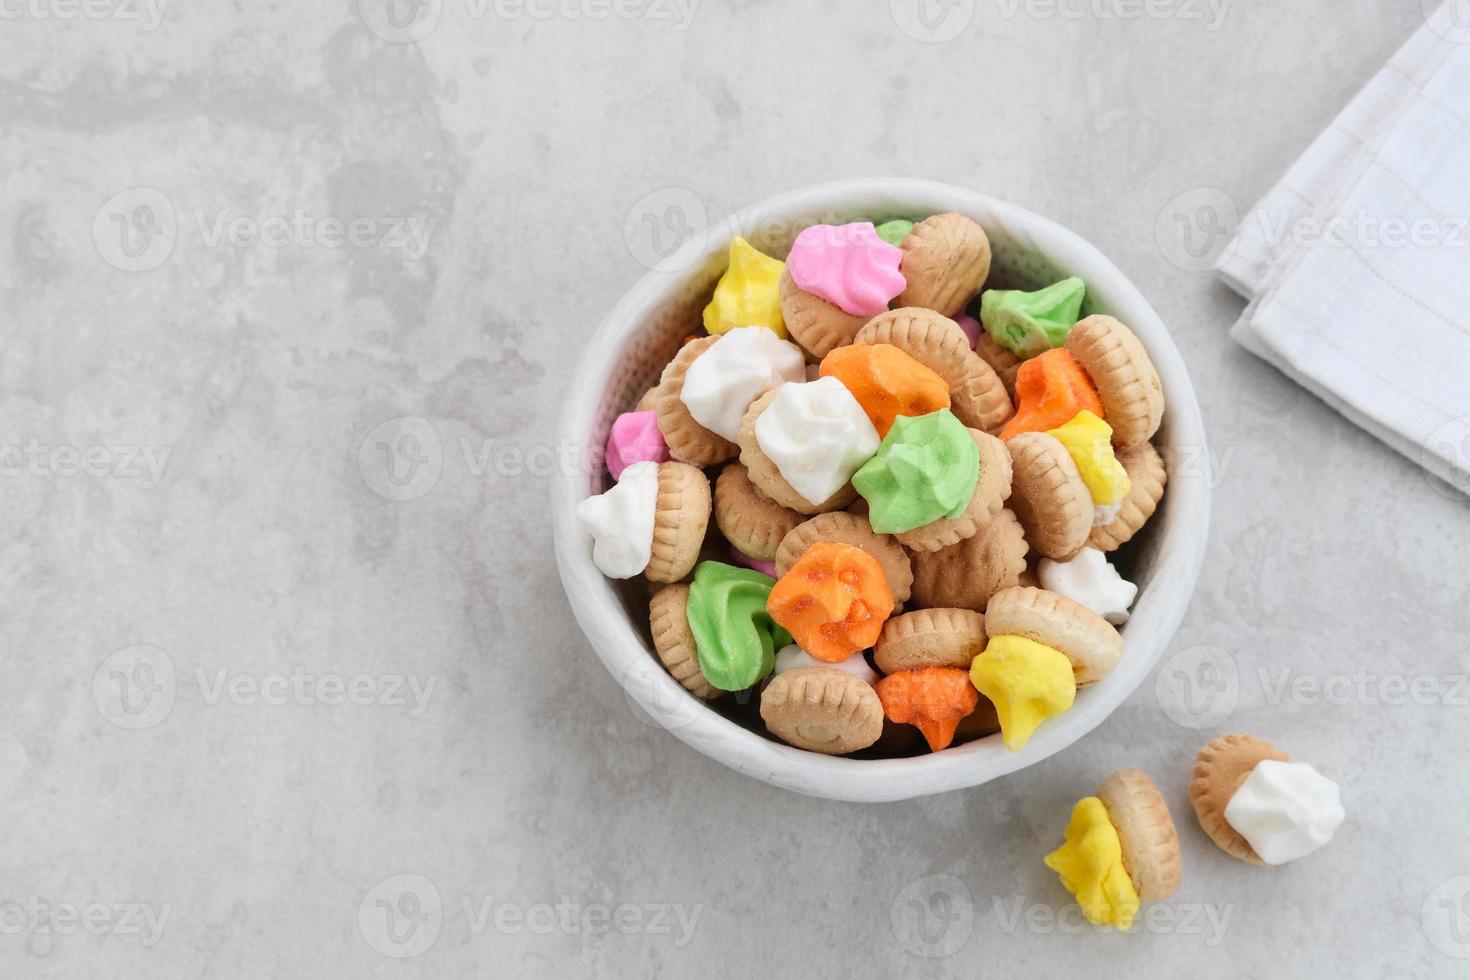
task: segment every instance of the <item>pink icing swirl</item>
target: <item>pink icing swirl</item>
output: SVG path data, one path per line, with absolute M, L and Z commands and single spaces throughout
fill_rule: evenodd
M 798 287 L 831 303 L 850 315 L 870 317 L 886 311 L 889 303 L 905 289 L 906 281 L 900 270 L 902 250 L 881 240 L 872 222 L 859 222 L 841 226 L 819 225 L 808 228 L 798 235 L 786 261 L 793 281 Z
M 619 479 L 626 468 L 634 463 L 646 461 L 660 463 L 670 460 L 669 450 L 657 422 L 657 413 L 653 411 L 623 413 L 613 423 L 606 449 L 606 466 L 614 480 Z
M 761 560 L 748 555 L 731 545 L 730 549 L 731 557 L 737 564 L 747 567 L 767 575 L 772 578 L 779 578 L 776 566 L 773 562 Z
M 982 328 L 980 322 L 973 317 L 965 313 L 960 313 L 954 318 L 968 339 L 972 350 L 977 346 Z

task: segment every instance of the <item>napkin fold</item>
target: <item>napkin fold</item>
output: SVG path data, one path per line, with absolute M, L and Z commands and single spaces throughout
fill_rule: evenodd
M 1235 341 L 1270 362 L 1367 431 L 1459 489 L 1470 492 L 1470 20 L 1459 0 L 1452 0 L 1428 19 L 1259 203 L 1246 214 L 1216 265 L 1225 282 L 1251 301 L 1230 334 Z

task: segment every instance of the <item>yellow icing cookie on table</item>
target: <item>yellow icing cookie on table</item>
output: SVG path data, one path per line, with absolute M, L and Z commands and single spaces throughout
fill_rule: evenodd
M 1166 802 L 1154 782 L 1142 770 L 1126 769 L 1113 772 L 1100 784 L 1097 795 L 1106 807 L 1110 821 L 1117 831 L 1122 848 L 1123 862 L 1139 898 L 1146 902 L 1160 901 L 1174 894 L 1180 885 L 1182 861 L 1177 832 Z
M 1095 506 L 1102 508 L 1121 503 L 1131 488 L 1131 482 L 1126 470 L 1116 457 L 1112 444 L 1112 427 L 1091 411 L 1083 410 L 1062 426 L 1048 430 L 1068 451 L 1092 497 Z
M 1181 856 L 1177 832 L 1165 801 L 1152 780 L 1138 769 L 1116 771 L 1104 780 L 1095 796 L 1086 797 L 1074 806 L 1063 846 L 1045 856 L 1045 864 L 1060 875 L 1062 885 L 1076 897 L 1084 916 L 1092 923 L 1128 930 L 1142 902 L 1164 900 L 1176 892 L 1181 878 Z
M 970 669 L 971 680 L 976 689 L 995 705 L 1005 745 L 1012 752 L 1024 747 L 1041 723 L 1070 709 L 1075 698 L 1076 686 L 1071 661 L 1061 652 L 1020 636 L 992 636 L 984 652 L 975 658 Z
M 1121 841 L 1102 801 L 1093 795 L 1079 801 L 1073 808 L 1070 821 L 1065 831 L 1065 844 L 1043 858 L 1046 866 L 1059 874 L 1063 886 L 1075 896 L 1084 915 L 1091 923 L 1129 929 L 1141 903 L 1124 866 Z
M 704 308 L 703 321 L 706 330 L 713 335 L 721 334 L 736 327 L 763 326 L 773 330 L 782 340 L 787 337 L 782 310 L 780 285 L 785 263 L 762 253 L 737 235 L 730 243 L 728 268 L 717 285 L 710 303 Z

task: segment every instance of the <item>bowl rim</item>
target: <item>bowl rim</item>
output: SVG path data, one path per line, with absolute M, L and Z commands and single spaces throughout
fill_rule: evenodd
M 1183 619 L 1202 567 L 1209 527 L 1210 489 L 1207 468 L 1171 460 L 1169 490 L 1172 529 L 1158 541 L 1149 585 L 1134 608 L 1128 631 L 1128 654 L 1110 676 L 1081 692 L 1073 709 L 1039 729 L 1022 751 L 1008 753 L 997 738 L 983 739 L 938 753 L 896 759 L 852 759 L 811 753 L 773 741 L 730 720 L 689 694 L 666 672 L 631 622 L 613 584 L 592 563 L 590 541 L 575 520 L 575 505 L 586 495 L 588 474 L 579 467 L 559 468 L 552 503 L 555 546 L 560 576 L 575 617 L 598 656 L 637 710 L 696 750 L 748 776 L 807 795 L 853 802 L 895 801 L 979 785 L 1049 758 L 1093 730 L 1135 691 L 1155 665 Z M 813 185 L 770 197 L 711 225 L 643 277 L 616 303 L 585 345 L 566 392 L 558 428 L 558 444 L 587 460 L 591 427 L 606 385 L 607 371 L 637 334 L 647 312 L 675 298 L 694 268 L 725 250 L 734 234 L 773 219 L 792 221 L 861 207 L 864 200 L 879 199 L 896 213 L 962 213 L 991 216 L 1013 233 L 1022 229 L 1032 248 L 1088 282 L 1089 293 L 1140 337 L 1160 373 L 1169 413 L 1169 438 L 1162 450 L 1167 460 L 1183 445 L 1208 459 L 1203 421 L 1187 369 L 1164 323 L 1132 281 L 1092 244 L 1049 218 L 972 190 L 932 181 L 906 178 L 856 178 Z

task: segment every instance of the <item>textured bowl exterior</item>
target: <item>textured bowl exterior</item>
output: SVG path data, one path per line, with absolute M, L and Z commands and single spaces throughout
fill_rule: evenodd
M 1156 664 L 1184 616 L 1201 568 L 1208 534 L 1210 490 L 1206 468 L 1179 464 L 1206 457 L 1205 435 L 1193 385 L 1163 322 L 1135 286 L 1091 244 L 1046 218 L 962 188 L 920 180 L 878 178 L 839 181 L 784 194 L 753 206 L 697 236 L 628 291 L 589 340 L 568 386 L 559 428 L 559 445 L 576 448 L 584 465 L 559 473 L 552 503 L 557 559 L 562 580 L 578 622 L 603 663 L 645 713 L 701 753 L 753 778 L 815 797 L 858 802 L 895 801 L 975 786 L 1048 758 L 1095 728 L 1140 685 Z M 590 540 L 574 520 L 577 501 L 606 487 L 600 457 L 612 420 L 633 405 L 699 321 L 699 313 L 722 270 L 730 237 L 740 232 L 758 248 L 783 254 L 798 231 L 807 225 L 896 216 L 921 217 L 950 210 L 967 214 L 986 228 L 995 254 L 990 281 L 1031 289 L 1067 275 L 1082 276 L 1090 292 L 1084 314 L 1109 313 L 1131 327 L 1142 341 L 1163 380 L 1167 408 L 1157 442 L 1169 468 L 1169 484 L 1132 575 L 1141 588 L 1129 623 L 1122 630 L 1127 647 L 1115 672 L 1078 693 L 1073 709 L 1041 727 L 1022 752 L 1010 753 L 997 738 L 987 738 L 934 754 L 909 758 L 868 760 L 824 756 L 791 748 L 731 721 L 688 694 L 662 667 L 651 649 L 646 623 L 637 622 L 630 586 L 603 578 L 592 562 Z

